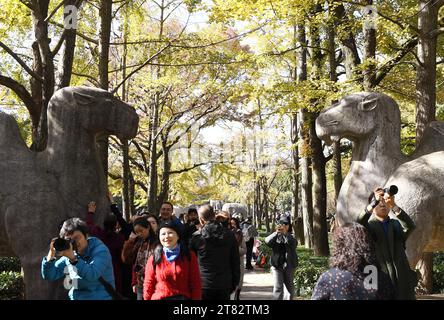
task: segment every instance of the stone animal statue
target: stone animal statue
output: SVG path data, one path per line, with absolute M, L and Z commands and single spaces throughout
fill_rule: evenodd
M 238 203 L 225 203 L 222 207 L 222 211 L 224 211 L 229 212 L 232 217 L 241 217 L 240 220 L 241 223 L 247 216 L 248 211 L 247 210 L 246 206 Z
M 354 143 L 350 170 L 342 185 L 337 203 L 336 216 L 340 225 L 356 220 L 367 204 L 368 198 L 374 187 L 396 185 L 400 188 L 396 198 L 397 204 L 407 212 L 416 223 L 416 228 L 407 241 L 407 255 L 413 268 L 424 252 L 444 250 L 444 123 L 436 121 L 431 123 L 426 129 L 421 143 L 413 154 L 408 157 L 402 154 L 400 147 L 400 114 L 398 104 L 387 95 L 379 93 L 358 93 L 347 96 L 321 113 L 316 121 L 316 134 L 328 144 L 346 137 Z
M 101 224 L 105 215 L 109 214 L 109 204 L 106 199 L 107 188 L 103 168 L 96 151 L 95 138 L 98 133 L 105 133 L 129 139 L 136 135 L 138 126 L 138 117 L 134 109 L 103 90 L 85 87 L 67 87 L 56 92 L 51 99 L 48 108 L 48 139 L 47 148 L 41 152 L 33 152 L 28 149 L 20 135 L 18 127 L 13 117 L 0 111 L 0 256 L 16 255 L 20 258 L 24 272 L 24 279 L 27 299 L 66 299 L 67 293 L 60 282 L 52 283 L 41 279 L 40 266 L 43 256 L 47 254 L 50 240 L 58 235 L 59 225 L 65 220 L 71 217 L 85 217 L 88 202 L 94 200 L 97 204 L 96 223 Z

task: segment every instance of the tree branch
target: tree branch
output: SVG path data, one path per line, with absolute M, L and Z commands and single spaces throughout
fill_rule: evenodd
M 377 69 L 379 70 L 378 71 L 376 75 L 374 85 L 378 85 L 390 71 L 393 67 L 397 65 L 400 60 L 407 54 L 413 50 L 416 46 L 418 42 L 418 40 L 417 36 L 414 36 L 405 43 L 395 57 L 390 60 Z
M 144 183 L 138 180 L 134 180 L 134 183 L 140 187 L 141 187 L 146 193 L 148 189 Z M 118 175 L 108 172 L 108 175 L 111 179 L 116 180 L 123 180 L 123 177 L 119 175 Z
M 72 71 L 72 75 L 78 76 L 80 77 L 84 77 L 91 81 L 93 83 L 97 86 L 99 86 L 99 83 L 97 79 L 90 75 L 84 74 L 73 72 Z
M 67 29 L 65 29 L 62 34 L 58 42 L 54 48 L 51 52 L 52 57 L 56 56 L 58 52 L 61 48 L 64 41 L 67 35 Z
M 44 19 L 45 22 L 49 21 L 60 8 L 61 7 L 65 4 L 63 3 L 67 0 L 62 0 L 54 9 L 50 14 L 49 16 Z
M 99 41 L 92 38 L 88 36 L 81 33 L 76 29 L 75 31 L 77 36 L 78 36 L 83 39 L 89 42 L 93 43 L 97 45 L 99 45 Z M 65 29 L 64 25 L 54 21 L 50 21 L 49 23 L 58 27 L 62 29 Z
M 130 155 L 128 158 L 131 163 L 139 170 L 143 172 L 146 172 L 145 168 L 132 157 Z M 116 146 L 112 144 L 109 144 L 110 148 L 119 152 L 122 151 L 119 149 L 121 149 L 119 145 L 119 148 L 116 148 Z
M 211 106 L 205 110 L 205 111 L 195 118 L 192 120 L 194 120 L 184 131 L 181 135 L 177 135 L 176 138 L 166 147 L 169 149 L 177 143 L 180 139 L 183 136 L 190 131 L 193 125 L 202 118 L 207 115 L 215 111 L 220 108 L 220 104 L 217 104 L 213 109 Z
M 266 22 L 259 26 L 253 29 L 247 31 L 238 35 L 233 36 L 222 40 L 206 44 L 194 46 L 178 45 L 172 44 L 172 47 L 187 49 L 199 49 L 206 48 L 206 47 L 218 45 L 225 42 L 241 38 L 247 35 L 255 32 L 259 30 L 265 26 L 269 23 L 268 19 Z
M 5 44 L 1 41 L 0 42 L 0 47 L 4 49 L 8 54 L 14 58 L 25 71 L 30 75 L 37 80 L 41 82 L 43 82 L 43 80 L 40 76 L 27 66 L 27 64 L 14 52 Z
M 122 85 L 132 76 L 137 72 L 147 65 L 151 63 L 150 62 L 158 57 L 161 53 L 169 48 L 172 45 L 168 44 L 165 46 L 152 56 L 148 59 L 140 66 L 131 72 L 110 92 L 113 94 L 115 94 L 120 87 Z
M 182 2 L 178 2 L 180 3 L 176 5 L 167 15 L 163 20 L 166 21 L 173 12 L 184 3 Z
M 210 61 L 198 62 L 194 63 L 174 64 L 153 63 L 147 63 L 144 65 L 148 64 L 152 66 L 171 67 L 183 67 L 192 66 L 211 65 L 228 65 L 232 64 L 248 62 L 250 60 L 246 59 L 243 59 L 245 60 L 237 60 L 224 62 Z
M 0 74 L 0 84 L 10 89 L 22 100 L 29 112 L 33 123 L 36 124 L 40 116 L 40 110 L 33 100 L 31 95 L 25 87 L 21 84 L 12 78 L 6 77 Z
M 148 166 L 148 162 L 146 158 L 145 154 L 142 149 L 138 142 L 134 140 L 132 142 L 140 154 L 141 155 L 144 166 L 144 170 L 146 173 L 146 169 Z
M 200 49 L 212 46 L 215 46 L 225 42 L 240 38 L 245 36 L 258 30 L 267 24 L 267 22 L 262 25 L 258 27 L 238 35 L 234 36 L 218 41 L 200 45 L 192 46 L 189 45 L 173 44 L 179 41 L 177 40 L 171 40 L 173 41 L 154 39 L 149 39 L 133 41 L 119 42 L 111 42 L 110 45 L 118 46 L 119 45 L 127 45 L 151 43 L 169 43 L 172 47 L 176 48 L 189 49 Z
M 34 10 L 34 8 L 30 2 L 28 1 L 20 0 L 21 3 L 27 7 L 32 10 Z
M 382 12 L 377 11 L 377 14 L 383 18 L 391 22 L 396 25 L 401 29 L 403 30 L 407 27 L 400 22 L 400 21 L 395 20 L 392 18 L 386 15 L 381 13 Z M 419 33 L 419 29 L 409 24 L 406 25 L 412 30 L 417 33 Z
M 429 33 L 429 36 L 433 38 L 434 37 L 438 36 L 444 33 L 444 27 L 440 27 L 440 28 L 434 30 Z
M 178 174 L 192 170 L 203 165 L 205 165 L 218 163 L 220 162 L 209 161 L 211 162 L 207 162 L 195 164 L 193 166 L 186 168 L 178 170 L 169 171 L 169 175 Z

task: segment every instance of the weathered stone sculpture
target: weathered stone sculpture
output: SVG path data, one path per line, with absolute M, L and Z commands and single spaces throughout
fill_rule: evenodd
M 103 90 L 85 87 L 69 87 L 57 91 L 51 99 L 48 108 L 48 143 L 45 151 L 36 153 L 29 150 L 20 136 L 17 124 L 12 116 L 0 112 L 0 255 L 17 255 L 23 265 L 27 299 L 66 299 L 67 293 L 60 282 L 54 283 L 41 280 L 40 269 L 41 258 L 48 253 L 50 239 L 58 235 L 59 225 L 66 219 L 72 217 L 85 217 L 86 204 L 92 200 L 97 202 L 96 223 L 101 224 L 105 215 L 109 213 L 109 204 L 106 199 L 107 188 L 102 166 L 97 153 L 95 143 L 95 135 L 104 132 L 124 138 L 131 138 L 135 136 L 138 128 L 138 117 L 134 109 Z
M 427 127 L 422 142 L 413 155 L 407 157 L 402 154 L 400 148 L 400 113 L 397 103 L 387 95 L 376 93 L 357 93 L 344 98 L 338 103 L 321 113 L 316 122 L 316 130 L 318 137 L 328 143 L 344 138 L 353 141 L 353 150 L 351 168 L 341 188 L 337 204 L 337 218 L 340 224 L 355 221 L 367 204 L 367 200 L 374 187 L 396 185 L 400 188 L 395 200 L 413 219 L 418 226 L 407 241 L 407 253 L 411 267 L 415 266 L 422 252 L 444 250 L 444 122 L 433 122 Z
M 222 210 L 225 211 L 229 212 L 232 217 L 241 217 L 241 221 L 247 217 L 247 210 L 246 206 L 238 203 L 226 203 L 222 206 Z

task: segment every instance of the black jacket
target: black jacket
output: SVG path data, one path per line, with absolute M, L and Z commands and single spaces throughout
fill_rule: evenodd
M 275 232 L 266 237 L 265 242 L 272 250 L 271 265 L 276 268 L 283 267 L 285 262 L 288 268 L 296 268 L 298 265 L 298 259 L 296 251 L 297 241 L 292 234 L 288 233 L 285 235 Z M 283 261 L 280 259 L 283 258 Z
M 194 223 L 187 223 L 185 224 L 184 225 L 183 240 L 185 244 L 189 246 L 193 235 L 197 230 L 196 224 Z
M 238 245 L 233 232 L 225 229 L 219 224 L 213 221 L 205 224 L 202 229 L 195 232 L 191 240 L 190 247 L 196 254 L 198 258 L 202 281 L 202 289 L 207 289 L 222 290 L 229 289 L 231 293 L 238 285 L 240 278 L 240 261 Z

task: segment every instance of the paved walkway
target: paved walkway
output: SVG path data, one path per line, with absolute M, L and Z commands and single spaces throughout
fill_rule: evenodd
M 263 270 L 265 269 L 255 269 L 253 270 L 245 270 L 243 286 L 240 297 L 241 300 L 272 300 L 273 283 L 272 274 Z

